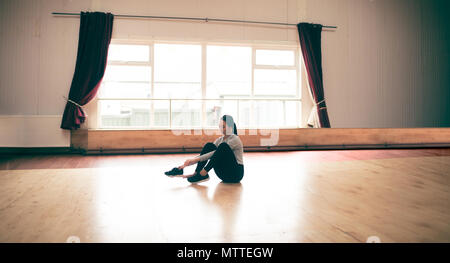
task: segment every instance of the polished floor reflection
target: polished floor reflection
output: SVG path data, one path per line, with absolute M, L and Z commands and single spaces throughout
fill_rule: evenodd
M 365 242 L 369 236 L 376 236 L 383 242 L 450 242 L 450 149 L 432 150 L 334 151 L 259 153 L 245 153 L 245 175 L 241 184 L 223 184 L 211 173 L 211 181 L 191 186 L 185 179 L 165 177 L 162 172 L 184 161 L 190 154 L 168 155 L 86 156 L 40 156 L 27 159 L 23 157 L 13 157 L 0 160 L 0 242 L 65 242 L 69 236 L 78 236 L 82 242 Z

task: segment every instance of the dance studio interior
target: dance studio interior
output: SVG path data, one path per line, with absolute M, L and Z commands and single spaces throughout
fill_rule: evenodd
M 450 243 L 450 100 L 450 1 L 441 0 L 112 0 L 0 0 L 0 243 L 396 243 Z

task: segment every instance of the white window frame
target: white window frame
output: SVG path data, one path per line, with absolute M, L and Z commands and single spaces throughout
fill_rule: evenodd
M 283 111 L 285 114 L 285 101 L 298 101 L 297 106 L 297 126 L 283 126 L 279 128 L 301 128 L 302 119 L 302 115 L 300 110 L 302 106 L 302 71 L 300 64 L 299 47 L 292 45 L 286 45 L 250 43 L 235 43 L 208 41 L 192 41 L 170 40 L 130 40 L 112 39 L 110 44 L 137 45 L 147 45 L 150 47 L 149 62 L 128 62 L 108 61 L 107 66 L 112 65 L 151 66 L 151 81 L 150 85 L 151 93 L 151 98 L 137 98 L 136 100 L 156 100 L 160 98 L 154 98 L 154 72 L 155 44 L 168 44 L 199 45 L 201 48 L 201 59 L 202 63 L 201 70 L 201 82 L 202 98 L 197 100 L 202 100 L 201 125 L 200 129 L 212 129 L 206 123 L 206 100 L 221 100 L 219 99 L 210 99 L 206 98 L 207 58 L 207 46 L 211 45 L 218 46 L 229 46 L 250 47 L 252 50 L 251 90 L 251 92 L 248 97 L 237 99 L 237 110 L 239 115 L 239 100 L 251 101 L 251 108 L 255 100 L 284 100 L 284 107 Z M 254 72 L 258 69 L 271 69 L 280 70 L 285 69 L 296 70 L 296 96 L 282 95 L 254 95 Z M 107 130 L 165 130 L 180 129 L 177 127 L 171 128 L 171 108 L 169 108 L 169 126 L 163 127 L 154 127 L 154 118 L 150 117 L 150 127 L 134 127 L 130 126 L 124 127 L 111 127 L 101 125 L 100 100 L 134 100 L 129 98 L 125 99 L 116 98 L 114 99 L 105 99 L 97 97 L 89 104 L 93 104 L 88 108 L 94 110 L 95 121 L 91 123 L 89 128 Z M 295 64 L 292 66 L 256 65 L 256 50 L 282 50 L 293 51 Z M 153 102 L 151 105 L 150 116 L 154 115 Z M 263 128 L 265 127 L 245 127 L 246 129 Z M 252 119 L 252 114 L 249 119 Z M 237 123 L 239 117 L 237 116 Z

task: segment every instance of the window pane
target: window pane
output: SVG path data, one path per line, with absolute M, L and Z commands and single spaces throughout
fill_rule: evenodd
M 154 98 L 180 98 L 184 99 L 189 98 L 189 99 L 196 98 L 201 98 L 202 94 L 200 82 L 193 83 L 181 82 L 154 82 Z
M 224 98 L 228 96 L 243 95 L 249 95 L 251 91 L 251 70 L 252 66 L 251 53 L 252 51 L 250 47 L 213 46 L 207 46 L 207 88 L 206 95 L 210 98 Z
M 170 108 L 169 104 L 169 100 L 156 100 L 158 101 L 153 101 L 153 108 L 154 114 L 153 123 L 154 127 L 168 127 L 169 125 L 169 108 Z
M 101 123 L 102 127 L 148 127 L 150 123 L 150 107 L 151 105 L 149 101 L 111 101 L 100 101 L 101 117 Z
M 299 117 L 300 115 L 300 101 L 269 100 L 265 101 L 258 100 L 252 101 L 241 100 L 239 103 L 239 126 L 245 128 L 270 128 L 293 127 L 299 127 L 300 123 Z
M 106 69 L 103 81 L 114 81 L 137 82 L 151 82 L 151 67 L 147 66 L 130 66 L 126 65 L 122 66 L 112 65 L 108 65 Z
M 108 51 L 108 61 L 123 61 L 144 62 L 149 62 L 150 47 L 147 45 L 130 45 L 110 44 Z
M 295 64 L 295 52 L 290 50 L 256 50 L 256 64 L 259 65 L 266 65 L 287 66 L 294 66 Z
M 151 84 L 144 82 L 102 82 L 102 85 L 100 89 L 99 96 L 101 98 L 150 98 L 151 94 Z
M 161 81 L 182 82 L 200 82 L 201 78 L 201 45 L 189 45 L 167 44 L 155 44 L 155 80 L 159 82 Z
M 238 102 L 239 104 L 239 126 L 243 128 L 247 128 L 251 126 L 250 120 L 251 118 L 251 114 L 252 102 L 250 101 L 242 100 Z
M 156 98 L 201 98 L 201 45 L 195 45 L 161 44 L 155 44 L 155 65 L 154 78 L 155 76 L 154 90 Z
M 256 69 L 254 75 L 255 83 L 254 90 L 255 94 L 260 95 L 289 95 L 294 96 L 297 94 L 296 79 L 296 70 L 283 70 L 261 69 Z
M 201 127 L 201 115 L 202 101 L 172 101 L 172 127 Z
M 286 101 L 285 104 L 285 110 L 286 126 L 293 127 L 298 127 L 300 126 L 301 106 L 300 102 L 296 101 Z
M 226 114 L 229 115 L 233 116 L 233 117 L 237 123 L 238 126 L 239 124 L 237 118 L 237 101 L 233 100 L 216 100 L 218 101 L 212 100 L 214 101 L 206 101 L 206 126 L 211 127 L 218 127 L 219 121 L 220 121 L 222 116 Z
M 283 103 L 280 101 L 255 101 L 254 106 L 254 119 L 253 121 L 256 127 L 268 127 L 272 128 L 281 127 L 284 125 L 284 118 Z

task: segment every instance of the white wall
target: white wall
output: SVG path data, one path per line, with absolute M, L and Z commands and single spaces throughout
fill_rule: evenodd
M 66 147 L 70 145 L 70 132 L 59 128 L 60 127 L 61 115 L 4 115 L 0 117 L 0 128 L 1 142 L 0 147 Z
M 1 0 L 0 8 L 0 116 L 33 116 L 33 120 L 37 118 L 62 114 L 65 103 L 62 97 L 67 95 L 73 74 L 77 50 L 79 19 L 75 17 L 54 17 L 51 12 L 105 11 L 120 14 L 211 17 L 296 23 L 300 21 L 306 21 L 338 26 L 338 30 L 323 32 L 323 63 L 325 91 L 332 127 L 450 127 L 449 86 L 449 27 L 445 14 L 449 6 L 448 1 L 392 0 L 174 0 Z M 236 42 L 270 42 L 278 44 L 298 43 L 298 36 L 295 27 L 264 27 L 251 25 L 206 23 L 202 22 L 139 20 L 115 18 L 112 38 L 147 39 L 173 39 L 188 40 L 203 39 Z M 28 133 L 28 143 L 19 143 L 16 145 L 53 145 L 40 137 Z M 0 130 L 0 147 L 8 144 L 9 136 Z M 303 112 L 307 112 L 310 107 L 306 88 L 303 92 L 304 103 Z M 11 122 L 4 118 L 1 124 L 13 127 L 8 130 L 21 129 Z M 65 146 L 69 145 L 69 132 L 62 131 L 65 137 Z M 48 126 L 48 133 L 53 134 L 58 127 Z M 436 2 L 445 2 L 444 8 Z

